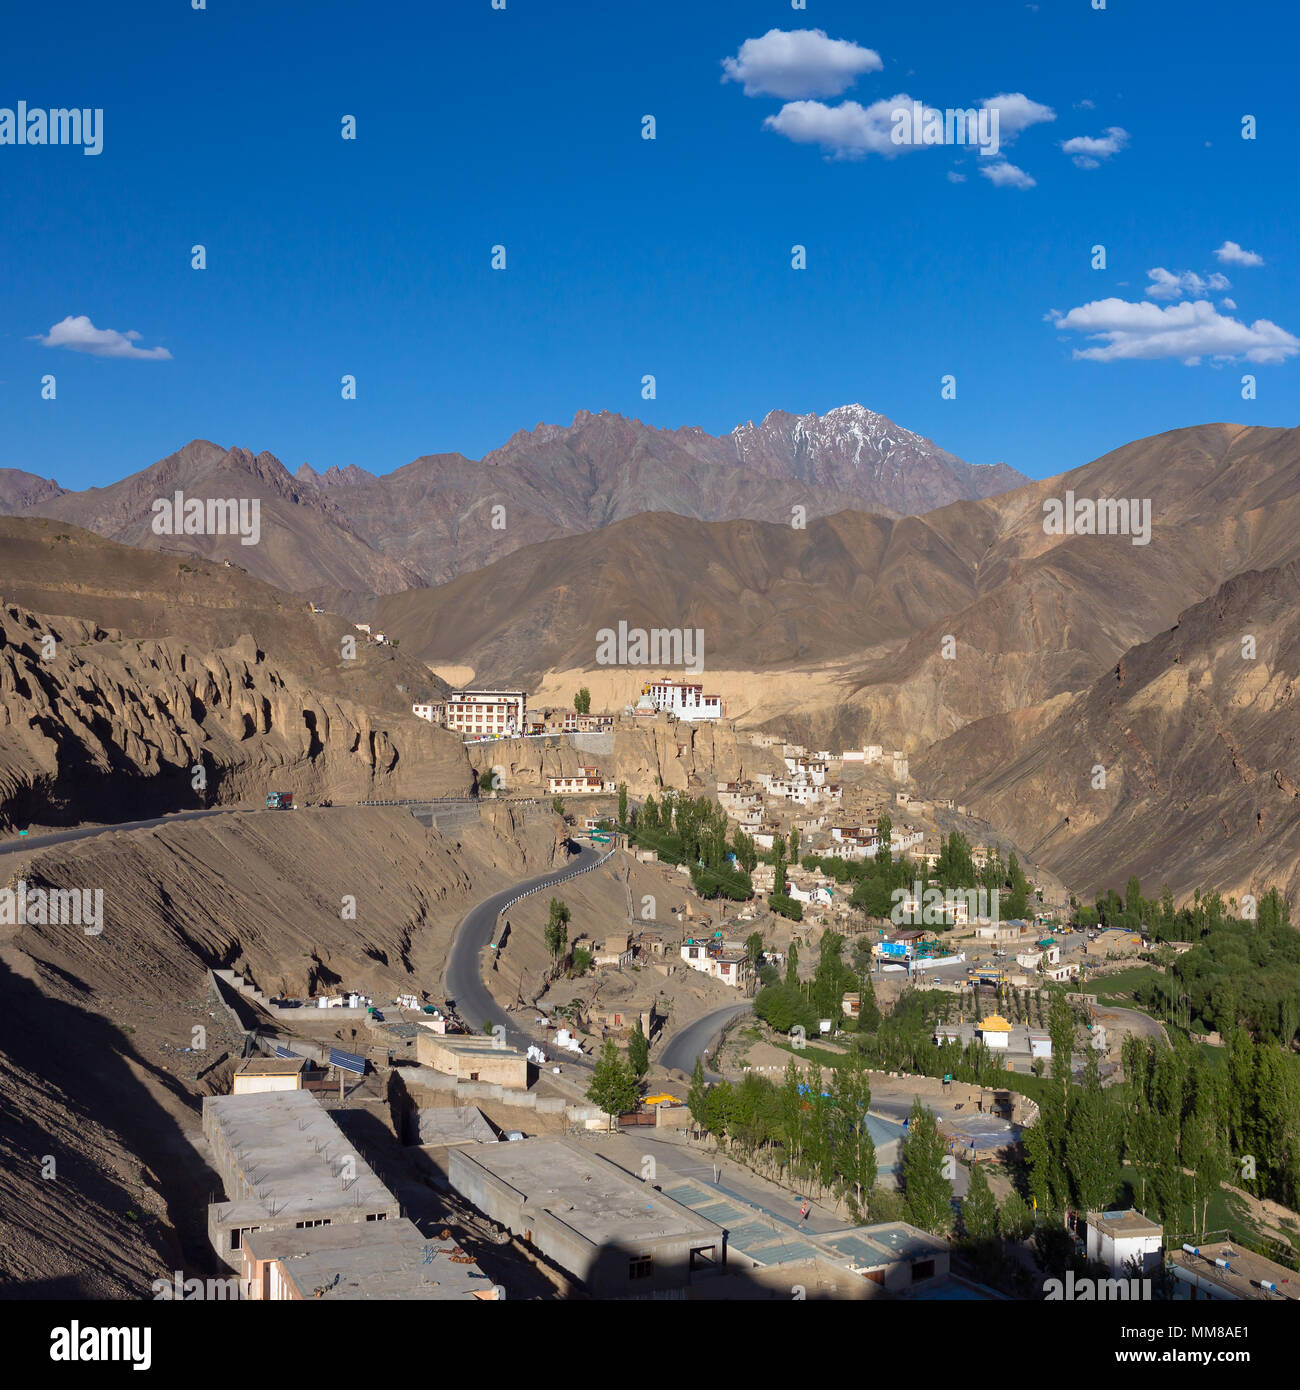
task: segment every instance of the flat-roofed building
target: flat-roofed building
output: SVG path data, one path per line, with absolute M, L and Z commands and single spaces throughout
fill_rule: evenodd
M 464 733 L 475 735 L 521 733 L 524 729 L 526 713 L 526 693 L 521 691 L 475 690 L 452 691 L 445 702 L 444 715 L 446 727 Z
M 1179 1282 L 1175 1297 L 1194 1300 L 1237 1301 L 1300 1301 L 1300 1273 L 1231 1242 L 1216 1242 L 1169 1252 L 1168 1268 Z
M 301 1090 L 307 1060 L 301 1057 L 289 1058 L 256 1056 L 244 1059 L 236 1067 L 232 1083 L 232 1094 L 238 1095 L 264 1092 Z
M 383 1184 L 312 1093 L 298 1090 L 209 1097 L 203 1099 L 203 1132 L 228 1198 L 208 1207 L 208 1232 L 214 1249 L 231 1268 L 240 1269 L 242 1240 L 250 1232 L 356 1224 L 399 1218 L 400 1204 Z
M 1089 1212 L 1086 1218 L 1086 1251 L 1089 1259 L 1101 1262 L 1116 1276 L 1126 1276 L 1132 1273 L 1131 1261 L 1137 1260 L 1141 1266 L 1139 1275 L 1147 1275 L 1160 1268 L 1163 1258 L 1163 1229 L 1134 1208 L 1107 1212 Z
M 604 778 L 597 767 L 580 767 L 576 773 L 547 776 L 547 794 L 578 794 L 608 793 L 616 790 L 617 784 L 611 779 Z
M 438 1034 L 426 1028 L 417 1039 L 416 1050 L 419 1063 L 460 1081 L 493 1083 L 512 1089 L 526 1089 L 528 1084 L 528 1061 L 523 1053 L 486 1035 L 458 1034 Z
M 245 1237 L 242 1252 L 242 1276 L 250 1299 L 261 1301 L 460 1300 L 498 1301 L 499 1290 L 455 1240 L 425 1237 L 407 1218 L 380 1223 L 295 1230 L 255 1231 Z
M 726 1236 L 723 1229 L 596 1153 L 566 1139 L 534 1138 L 518 1142 L 448 1152 L 448 1178 L 453 1189 L 491 1220 L 500 1223 L 587 1287 L 597 1297 L 642 1296 L 658 1290 L 683 1288 L 695 1278 L 726 1268 Z

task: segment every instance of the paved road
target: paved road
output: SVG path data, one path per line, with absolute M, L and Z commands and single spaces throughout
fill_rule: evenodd
M 495 935 L 498 913 L 507 902 L 529 890 L 554 886 L 589 869 L 603 856 L 604 848 L 586 848 L 563 869 L 507 888 L 486 899 L 470 911 L 457 928 L 449 954 L 444 983 L 446 997 L 454 1002 L 456 1012 L 469 1028 L 480 1028 L 488 1021 L 504 1025 L 507 1044 L 523 1049 L 538 1041 L 538 1037 L 520 1027 L 492 997 L 484 982 L 483 972 L 490 968 L 490 953 L 485 950 Z M 559 1054 L 567 1061 L 569 1054 Z
M 714 1040 L 731 1020 L 751 1010 L 753 1005 L 747 1001 L 739 1004 L 726 1006 L 709 1013 L 678 1031 L 666 1044 L 658 1060 L 660 1065 L 668 1069 L 679 1069 L 687 1073 L 693 1072 L 695 1061 L 706 1053 Z M 715 1074 L 706 1070 L 706 1078 L 713 1080 L 722 1079 Z
M 238 814 L 250 808 L 229 808 L 224 807 L 177 812 L 156 818 L 99 826 L 81 827 L 34 837 L 21 837 L 0 842 L 0 855 L 39 849 L 110 833 L 146 829 L 177 823 L 183 820 L 198 819 L 217 815 Z
M 235 815 L 263 809 L 259 807 L 215 807 L 174 812 L 155 818 L 93 826 L 77 827 L 38 836 L 17 837 L 0 842 L 0 856 L 40 849 L 106 834 L 147 829 L 219 815 Z M 488 804 L 479 802 L 474 798 L 436 798 L 431 802 L 411 803 L 420 805 L 449 806 L 455 804 L 471 805 Z M 406 805 L 402 802 L 373 802 L 359 804 L 379 806 Z

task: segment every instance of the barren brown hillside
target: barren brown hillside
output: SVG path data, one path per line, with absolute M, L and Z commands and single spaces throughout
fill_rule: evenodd
M 807 739 L 850 742 L 865 735 L 915 750 L 985 716 L 1028 707 L 1084 688 L 1127 650 L 1169 626 L 1180 612 L 1244 569 L 1277 566 L 1300 555 L 1300 431 L 1210 424 L 1135 442 L 1078 470 L 997 496 L 899 520 L 850 512 L 812 522 L 803 530 L 757 522 L 701 523 L 662 514 L 637 518 L 586 536 L 531 547 L 437 589 L 389 596 L 379 602 L 379 620 L 433 664 L 470 666 L 479 680 L 537 681 L 552 670 L 598 678 L 597 633 L 625 621 L 630 627 L 703 629 L 706 670 L 731 698 L 729 712 L 750 723 L 776 723 Z M 1044 502 L 1068 492 L 1087 498 L 1133 498 L 1150 501 L 1150 543 L 1134 544 L 1130 535 L 1053 535 L 1044 530 Z M 804 682 L 796 702 L 787 697 L 795 674 Z M 765 700 L 765 687 L 787 691 L 780 700 Z
M 137 819 L 200 806 L 262 802 L 270 789 L 294 791 L 302 799 L 359 800 L 369 798 L 467 793 L 469 769 L 459 738 L 410 715 L 377 716 L 367 707 L 308 686 L 291 670 L 277 665 L 246 635 L 225 649 L 196 649 L 177 639 L 132 642 L 74 619 L 49 619 L 13 606 L 0 609 L 0 822 L 4 828 Z
M 914 773 L 931 791 L 966 799 L 1054 871 L 1084 892 L 1123 886 L 1130 874 L 1139 874 L 1148 893 L 1167 881 L 1181 898 L 1197 887 L 1256 896 L 1275 883 L 1294 900 L 1300 892 L 1300 718 L 1296 692 L 1300 674 L 1300 561 L 1283 567 L 1235 576 L 1207 600 L 1185 611 L 1168 631 L 1131 649 L 1085 690 L 1050 706 L 976 721 L 915 759 Z M 1094 786 L 1097 767 L 1105 769 L 1105 787 Z
M 100 837 L 10 861 L 5 873 L 34 885 L 104 887 L 104 931 L 91 938 L 75 927 L 3 927 L 0 964 L 6 1002 L 0 1024 L 0 1282 L 21 1282 L 27 1296 L 149 1298 L 154 1278 L 213 1273 L 205 1231 L 206 1205 L 220 1185 L 202 1154 L 199 1105 L 214 1082 L 205 1076 L 237 1040 L 223 1014 L 208 998 L 206 966 L 233 966 L 269 993 L 343 981 L 381 996 L 398 991 L 438 993 L 447 946 L 456 923 L 474 902 L 509 883 L 552 867 L 557 853 L 556 824 L 548 814 L 521 823 L 501 807 L 451 840 L 424 829 L 404 810 L 337 809 L 290 814 L 261 811 Z M 340 917 L 343 894 L 356 897 L 356 921 Z M 190 1053 L 196 1024 L 208 1029 L 206 1049 Z

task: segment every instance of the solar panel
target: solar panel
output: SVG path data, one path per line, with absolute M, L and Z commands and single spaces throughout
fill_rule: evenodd
M 330 1048 L 329 1059 L 331 1064 L 341 1069 L 360 1075 L 364 1075 L 366 1068 L 366 1060 L 359 1055 L 346 1052 L 336 1048 Z
M 297 1055 L 290 1049 L 281 1045 L 277 1045 L 274 1056 L 278 1058 L 291 1059 L 295 1059 Z

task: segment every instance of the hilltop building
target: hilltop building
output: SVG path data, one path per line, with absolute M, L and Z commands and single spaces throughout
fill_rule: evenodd
M 526 715 L 526 694 L 520 691 L 476 690 L 453 691 L 446 700 L 444 716 L 447 728 L 460 732 L 473 735 L 495 734 L 506 735 L 521 733 L 524 728 Z
M 703 685 L 666 678 L 661 678 L 646 685 L 643 690 L 643 697 L 648 696 L 655 711 L 669 713 L 682 720 L 716 719 L 723 716 L 721 696 L 705 694 Z M 642 712 L 639 702 L 637 712 Z

